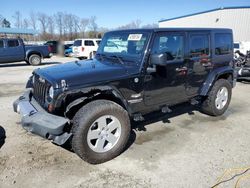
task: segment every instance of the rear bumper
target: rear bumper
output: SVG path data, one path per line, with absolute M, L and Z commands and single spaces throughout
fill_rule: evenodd
M 64 127 L 69 123 L 69 119 L 59 116 L 53 115 L 44 110 L 36 101 L 32 96 L 31 98 L 31 90 L 27 90 L 23 95 L 16 100 L 13 104 L 14 111 L 20 114 L 22 118 L 21 119 L 21 123 L 24 129 L 28 131 L 43 137 L 44 138 L 51 140 L 55 143 L 59 145 L 63 144 L 70 138 L 72 134 L 70 133 L 64 132 Z

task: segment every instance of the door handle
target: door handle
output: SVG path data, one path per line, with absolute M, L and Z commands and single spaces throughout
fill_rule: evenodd
M 188 68 L 184 66 L 184 67 L 174 69 L 177 71 L 175 72 L 181 72 L 189 70 L 188 69 Z

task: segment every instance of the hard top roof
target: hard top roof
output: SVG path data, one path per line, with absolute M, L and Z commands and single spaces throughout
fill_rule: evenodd
M 200 31 L 219 31 L 232 32 L 232 29 L 226 28 L 152 28 L 150 29 L 131 29 L 119 30 L 109 31 L 112 32 L 120 32 L 118 31 L 125 32 L 154 32 L 171 31 Z

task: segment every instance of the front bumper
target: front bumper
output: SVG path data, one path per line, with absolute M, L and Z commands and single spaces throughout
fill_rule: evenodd
M 54 115 L 49 113 L 42 108 L 31 95 L 31 90 L 27 90 L 23 95 L 16 100 L 13 104 L 14 111 L 18 113 L 22 116 L 21 121 L 22 127 L 28 131 L 48 139 L 59 145 L 63 145 L 71 136 L 73 134 L 65 132 L 64 131 L 64 127 L 69 123 L 69 119 L 59 116 Z

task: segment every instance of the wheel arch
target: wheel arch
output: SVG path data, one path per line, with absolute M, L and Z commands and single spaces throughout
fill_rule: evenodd
M 233 68 L 229 67 L 231 68 L 227 67 L 228 68 L 221 67 L 211 72 L 204 83 L 200 90 L 200 95 L 203 96 L 207 96 L 208 92 L 209 92 L 216 81 L 220 79 L 225 79 L 229 81 L 231 84 L 233 88 L 234 84 L 234 72 Z
M 36 54 L 34 55 L 38 55 L 42 58 L 43 58 L 42 54 L 40 52 L 36 51 L 28 51 L 26 54 L 26 60 L 29 60 L 30 56 Z

